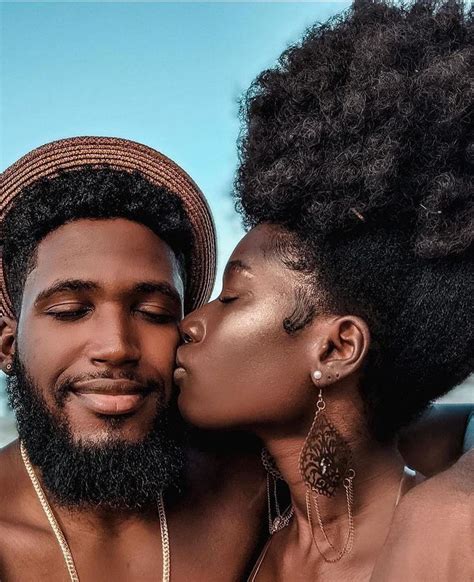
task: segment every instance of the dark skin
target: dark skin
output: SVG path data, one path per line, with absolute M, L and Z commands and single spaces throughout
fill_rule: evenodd
M 51 232 L 39 245 L 36 266 L 27 278 L 18 322 L 4 318 L 2 334 L 3 370 L 17 349 L 26 368 L 40 390 L 52 414 L 56 412 L 53 391 L 63 378 L 85 377 L 98 371 L 131 371 L 142 381 L 161 380 L 168 401 L 171 394 L 175 352 L 179 340 L 178 323 L 182 316 L 183 285 L 176 260 L 170 248 L 146 227 L 123 219 L 100 221 L 80 220 Z M 230 445 L 224 453 L 207 451 L 205 442 L 200 450 L 188 450 L 188 485 L 186 497 L 166 502 L 174 580 L 238 580 L 256 545 L 264 500 L 263 477 L 255 456 L 233 453 Z M 140 513 L 99 510 L 93 507 L 72 512 L 54 505 L 54 511 L 70 545 L 81 580 L 155 580 L 161 577 L 162 561 L 159 519 L 155 508 Z M 63 581 L 67 575 L 61 553 L 20 459 L 18 441 L 0 451 L 0 577 L 2 581 Z M 134 409 L 133 397 L 110 395 L 110 384 L 91 396 L 79 381 L 79 392 L 68 397 L 64 409 L 74 438 L 99 442 L 112 430 L 98 408 L 110 415 L 132 407 L 132 413 L 113 435 L 128 441 L 140 440 L 147 434 L 155 411 L 156 393 L 148 394 Z
M 396 511 L 387 541 L 379 557 L 371 579 L 374 582 L 397 582 L 401 580 L 447 580 L 466 581 L 474 579 L 474 565 L 472 559 L 474 547 L 474 513 L 473 494 L 474 472 L 474 448 L 464 454 L 452 467 L 428 480 L 412 490 L 402 501 Z
M 227 267 L 220 298 L 186 317 L 181 326 L 186 345 L 179 348 L 177 359 L 181 367 L 175 376 L 181 389 L 178 404 L 184 416 L 198 426 L 215 429 L 242 427 L 258 435 L 274 458 L 289 487 L 295 514 L 289 526 L 274 535 L 258 574 L 258 581 L 305 581 L 317 578 L 328 581 L 353 580 L 368 580 L 387 537 L 398 499 L 421 481 L 420 477 L 403 475 L 404 462 L 394 442 L 383 445 L 376 442 L 366 428 L 363 407 L 357 388 L 361 371 L 370 343 L 370 331 L 363 320 L 353 315 L 339 315 L 322 311 L 309 326 L 291 336 L 283 329 L 283 321 L 294 309 L 295 288 L 301 284 L 299 275 L 285 267 L 271 250 L 271 241 L 278 227 L 267 224 L 251 230 L 234 250 Z M 354 512 L 357 530 L 355 550 L 336 563 L 325 563 L 313 542 L 306 512 L 305 489 L 299 470 L 299 455 L 314 417 L 316 400 L 319 389 L 323 390 L 327 414 L 353 452 L 352 468 L 356 471 Z M 320 497 L 319 504 L 328 535 L 335 547 L 342 548 L 347 530 L 346 494 L 340 490 L 333 498 Z M 325 556 L 333 556 L 316 523 L 312 533 Z M 323 373 L 317 381 L 311 376 L 316 369 Z
M 4 371 L 17 349 L 53 413 L 56 409 L 52 391 L 63 377 L 86 375 L 101 370 L 134 371 L 144 380 L 162 379 L 167 399 L 171 393 L 175 353 L 179 338 L 177 323 L 182 314 L 183 285 L 173 253 L 157 236 L 141 225 L 120 219 L 104 221 L 81 220 L 54 231 L 39 244 L 36 268 L 28 276 L 18 322 L 4 318 L 2 328 L 2 367 Z M 195 448 L 188 450 L 188 486 L 183 498 L 166 500 L 174 580 L 225 581 L 240 579 L 248 563 L 252 563 L 265 511 L 264 479 L 259 459 L 251 447 L 245 452 L 241 435 L 237 441 L 200 433 L 194 435 Z M 138 514 L 90 509 L 74 513 L 54 505 L 54 510 L 69 543 L 82 580 L 157 580 L 161 571 L 161 543 L 158 517 L 154 511 Z M 66 572 L 61 554 L 20 459 L 17 441 L 0 451 L 0 577 L 2 581 L 65 580 Z M 103 439 L 109 429 L 95 411 L 95 406 L 120 407 L 131 405 L 126 399 L 97 398 L 92 403 L 76 395 L 67 402 L 65 411 L 76 436 L 94 441 Z M 122 438 L 138 440 L 147 432 L 156 394 L 151 394 L 122 426 Z M 46 297 L 44 293 L 58 282 L 72 280 L 77 284 L 57 288 Z
M 419 421 L 403 429 L 399 437 L 398 446 L 408 466 L 415 468 L 426 477 L 431 477 L 451 467 L 453 463 L 464 452 L 463 447 L 468 420 L 474 409 L 472 404 L 435 404 L 423 414 Z

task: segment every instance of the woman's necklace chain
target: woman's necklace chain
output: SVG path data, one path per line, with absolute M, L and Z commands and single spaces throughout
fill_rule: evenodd
M 309 517 L 309 525 L 311 530 L 312 538 L 314 544 L 323 558 L 329 563 L 339 561 L 340 558 L 352 548 L 354 537 L 354 527 L 352 511 L 349 507 L 351 506 L 353 492 L 352 487 L 352 483 L 348 483 L 348 487 L 345 487 L 347 500 L 348 509 L 349 529 L 343 549 L 335 559 L 327 559 L 320 549 L 314 537 L 313 526 L 310 509 L 307 505 L 311 504 L 311 500 L 307 494 L 306 499 L 307 513 Z M 268 550 L 270 545 L 271 537 L 270 537 L 260 555 L 255 565 L 253 570 L 248 579 L 248 582 L 254 582 L 256 579 Z M 404 468 L 401 477 L 394 506 L 394 511 L 398 505 L 403 493 L 403 486 L 407 477 L 413 474 L 408 468 Z M 332 549 L 335 548 L 328 538 L 323 525 L 318 506 L 316 501 L 316 510 L 318 522 L 326 540 Z M 291 510 L 291 515 L 286 524 L 278 529 L 283 529 L 289 522 L 294 513 Z
M 328 563 L 334 563 L 340 560 L 346 553 L 350 553 L 353 547 L 355 532 L 354 521 L 352 508 L 353 504 L 353 494 L 352 477 L 344 480 L 344 487 L 346 496 L 346 500 L 348 520 L 348 532 L 342 549 L 338 551 L 337 549 L 329 539 L 323 523 L 319 507 L 317 496 L 312 495 L 308 489 L 306 493 L 306 505 L 308 521 L 312 537 L 313 542 L 323 559 Z M 313 502 L 319 527 L 328 545 L 337 556 L 328 557 L 321 549 L 314 535 L 314 530 L 311 507 L 311 502 Z
M 44 492 L 31 464 L 24 444 L 20 441 L 20 450 L 22 459 L 29 477 L 44 512 L 53 531 L 59 545 L 68 571 L 71 582 L 79 582 L 79 579 L 71 551 L 64 535 L 60 527 Z M 170 552 L 169 535 L 163 498 L 161 492 L 158 498 L 158 510 L 160 523 L 162 547 L 163 559 L 163 569 L 162 582 L 169 582 L 170 578 Z
M 267 492 L 268 522 L 269 532 L 271 535 L 282 529 L 288 525 L 292 518 L 294 513 L 294 507 L 290 504 L 282 514 L 281 512 L 278 500 L 278 495 L 276 487 L 276 479 L 267 471 L 266 481 L 267 479 L 267 484 L 266 488 Z M 273 481 L 273 496 L 276 513 L 276 517 L 272 518 L 272 496 L 270 492 L 271 487 L 270 482 Z

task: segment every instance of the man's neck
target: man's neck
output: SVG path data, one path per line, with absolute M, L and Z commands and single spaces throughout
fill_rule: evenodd
M 89 532 L 98 538 L 105 536 L 117 536 L 122 531 L 140 524 L 145 527 L 149 525 L 155 527 L 159 520 L 157 504 L 151 504 L 146 507 L 138 509 L 132 509 L 125 507 L 116 507 L 106 504 L 100 505 L 86 504 L 78 506 L 57 502 L 54 495 L 45 487 L 42 477 L 42 472 L 40 468 L 30 464 L 48 502 L 51 507 L 58 522 L 66 529 L 71 527 L 86 534 Z M 19 475 L 24 493 L 33 507 L 42 507 L 42 512 L 45 513 L 25 466 L 21 458 L 19 442 L 14 444 L 19 460 Z

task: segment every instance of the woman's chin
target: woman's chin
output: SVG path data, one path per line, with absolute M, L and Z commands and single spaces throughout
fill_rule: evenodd
M 209 430 L 225 430 L 234 428 L 236 427 L 231 425 L 230 418 L 225 418 L 221 415 L 213 414 L 213 410 L 211 406 L 206 406 L 204 399 L 191 398 L 181 391 L 178 397 L 178 406 L 181 414 L 185 420 L 197 428 Z
M 186 421 L 195 426 L 201 428 L 213 428 L 213 420 L 212 415 L 209 414 L 209 409 L 204 408 L 201 400 L 201 402 L 196 398 L 191 398 L 181 391 L 178 397 L 178 406 L 181 414 Z

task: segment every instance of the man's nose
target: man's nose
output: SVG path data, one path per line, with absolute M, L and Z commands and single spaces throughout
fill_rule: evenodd
M 122 313 L 109 311 L 107 314 L 103 314 L 97 321 L 93 338 L 89 345 L 90 347 L 89 356 L 90 360 L 97 364 L 106 364 L 112 366 L 135 365 L 140 358 L 140 351 L 139 342 L 130 317 Z

